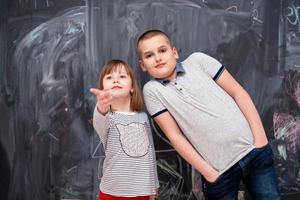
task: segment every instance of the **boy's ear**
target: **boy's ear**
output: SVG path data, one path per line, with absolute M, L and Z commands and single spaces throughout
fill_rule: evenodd
M 172 50 L 176 59 L 179 59 L 179 55 L 177 50 L 174 46 Z
M 145 68 L 143 63 L 142 60 L 140 60 L 138 61 L 141 68 L 143 72 L 146 72 L 147 71 L 146 68 Z

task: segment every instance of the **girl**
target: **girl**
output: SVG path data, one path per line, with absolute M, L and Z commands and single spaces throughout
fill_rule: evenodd
M 142 111 L 143 101 L 139 88 L 132 69 L 128 64 L 120 60 L 111 60 L 104 66 L 100 75 L 98 89 L 93 88 L 90 90 L 97 98 L 97 104 L 94 111 L 93 122 L 94 127 L 100 138 L 105 150 L 105 157 L 103 167 L 103 176 L 101 180 L 100 187 L 99 199 L 104 200 L 119 200 L 123 199 L 134 200 L 146 200 L 153 199 L 159 185 L 157 174 L 155 154 L 151 130 L 147 115 Z

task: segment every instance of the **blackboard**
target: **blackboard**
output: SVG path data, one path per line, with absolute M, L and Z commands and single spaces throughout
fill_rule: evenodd
M 299 163 L 300 137 L 300 0 L 226 0 L 222 1 L 212 0 L 116 0 L 112 1 L 108 0 L 2 0 L 0 6 L 0 174 L 0 199 L 16 200 L 63 199 L 97 199 L 98 187 L 101 180 L 101 168 L 104 156 L 103 148 L 90 122 L 96 99 L 89 93 L 89 88 L 97 85 L 99 71 L 105 62 L 115 58 L 125 60 L 133 66 L 141 86 L 151 78 L 140 70 L 136 50 L 136 38 L 144 31 L 150 29 L 160 29 L 168 33 L 179 52 L 181 61 L 194 51 L 201 51 L 219 59 L 249 93 L 255 103 L 264 123 L 268 137 L 274 152 L 277 172 L 283 199 L 300 199 L 300 191 Z M 185 162 L 174 150 L 158 127 L 152 123 L 161 188 L 158 199 L 202 199 L 200 175 Z M 241 184 L 239 199 L 249 199 L 247 193 Z

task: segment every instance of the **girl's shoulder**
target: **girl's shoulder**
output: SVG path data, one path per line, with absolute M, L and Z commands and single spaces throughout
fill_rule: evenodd
M 146 112 L 142 111 L 141 111 L 139 112 L 138 113 L 138 114 L 148 119 L 148 116 Z
M 116 112 L 112 112 L 109 114 L 111 118 L 119 117 L 124 118 L 148 118 L 148 115 L 144 112 L 122 112 L 114 111 Z

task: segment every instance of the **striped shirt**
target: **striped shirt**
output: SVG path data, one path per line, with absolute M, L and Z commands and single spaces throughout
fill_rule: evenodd
M 140 196 L 147 196 L 156 194 L 156 190 L 159 186 L 157 173 L 155 153 L 150 125 L 147 115 L 143 112 L 126 114 L 117 112 L 109 113 L 104 116 L 98 112 L 95 107 L 93 121 L 93 125 L 103 144 L 105 152 L 105 157 L 103 165 L 103 175 L 100 184 L 100 190 L 101 192 L 115 196 L 129 197 Z

